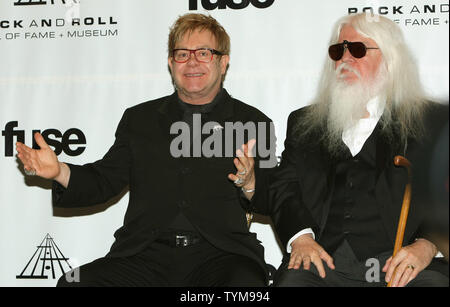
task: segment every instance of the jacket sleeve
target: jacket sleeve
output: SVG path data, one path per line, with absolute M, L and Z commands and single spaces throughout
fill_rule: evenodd
M 71 172 L 69 182 L 66 189 L 55 181 L 53 182 L 52 195 L 53 205 L 57 207 L 82 207 L 94 205 L 102 203 L 119 194 L 127 185 L 129 181 L 130 172 L 131 156 L 129 142 L 128 119 L 128 109 L 124 114 L 118 126 L 115 136 L 115 142 L 102 159 L 95 162 L 83 165 L 78 165 L 68 164 Z
M 287 134 L 285 142 L 285 148 L 282 154 L 281 162 L 279 166 L 263 174 L 262 179 L 258 177 L 260 185 L 257 184 L 257 189 L 252 202 L 254 211 L 262 214 L 271 216 L 277 233 L 284 246 L 285 246 L 292 237 L 300 231 L 307 228 L 317 229 L 309 211 L 302 202 L 302 198 L 296 164 L 301 153 L 298 143 L 294 135 L 295 124 L 297 121 L 297 113 L 293 112 L 289 117 L 288 122 Z

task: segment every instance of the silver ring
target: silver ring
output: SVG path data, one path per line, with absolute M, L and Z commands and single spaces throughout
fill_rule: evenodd
M 33 169 L 29 171 L 25 169 L 24 170 L 25 174 L 29 176 L 34 176 L 36 175 L 36 171 Z
M 241 178 L 239 178 L 235 180 L 234 183 L 234 184 L 239 185 L 243 183 L 245 181 Z
M 243 171 L 238 173 L 240 175 L 245 175 L 247 173 L 247 169 L 246 171 L 245 167 Z

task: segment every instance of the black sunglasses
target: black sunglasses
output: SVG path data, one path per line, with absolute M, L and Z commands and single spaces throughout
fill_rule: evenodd
M 368 49 L 380 49 L 378 48 L 370 47 L 366 47 L 364 43 L 360 42 L 350 42 L 344 39 L 343 43 L 336 44 L 330 46 L 328 51 L 329 55 L 332 60 L 336 61 L 340 60 L 343 56 L 345 49 L 348 49 L 352 56 L 356 58 L 361 58 L 365 56 Z

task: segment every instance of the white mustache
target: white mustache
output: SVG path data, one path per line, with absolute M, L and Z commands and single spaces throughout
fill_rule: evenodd
M 342 63 L 337 67 L 336 71 L 336 75 L 339 79 L 341 77 L 341 73 L 343 69 L 345 69 L 351 72 L 355 73 L 358 78 L 361 79 L 361 75 L 359 71 L 348 64 L 346 63 Z

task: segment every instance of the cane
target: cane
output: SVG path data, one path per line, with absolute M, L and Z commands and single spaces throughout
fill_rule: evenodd
M 412 178 L 411 163 L 405 158 L 401 156 L 395 156 L 394 161 L 394 165 L 399 166 L 406 167 L 408 172 L 408 182 L 405 189 L 401 211 L 397 229 L 397 231 L 394 248 L 393 255 L 392 257 L 395 257 L 399 250 L 402 248 L 404 236 L 408 215 L 410 205 L 411 197 L 411 182 Z M 387 286 L 389 287 L 391 286 L 391 282 L 393 278 L 391 280 Z M 395 275 L 395 269 L 392 277 Z

